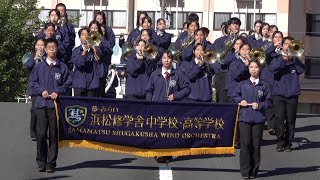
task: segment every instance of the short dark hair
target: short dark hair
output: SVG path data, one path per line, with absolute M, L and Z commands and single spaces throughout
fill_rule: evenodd
M 141 34 L 145 31 L 146 31 L 150 38 L 151 41 L 152 37 L 152 30 L 150 29 L 142 29 L 140 34 L 140 38 L 141 38 Z
M 247 43 L 243 43 L 240 47 L 239 49 L 241 49 L 243 46 L 248 45 L 250 50 L 251 50 L 251 45 L 250 44 L 246 42 Z
M 295 39 L 293 37 L 289 36 L 285 37 L 284 37 L 282 41 L 282 45 L 285 41 L 286 40 L 294 41 L 293 40 Z
M 84 30 L 86 30 L 89 34 L 90 30 L 88 27 L 84 27 L 82 28 L 78 31 L 78 35 L 80 39 L 80 37 L 82 32 Z
M 260 20 L 256 20 L 254 23 L 254 28 L 256 25 L 256 24 L 260 23 L 260 24 L 264 23 Z
M 164 18 L 160 18 L 156 21 L 156 25 L 158 25 L 159 22 L 162 21 L 165 23 L 166 23 L 166 20 Z
M 199 22 L 199 18 L 198 14 L 194 13 L 190 13 L 188 16 L 187 21 L 194 21 Z
M 49 43 L 54 43 L 58 48 L 58 40 L 57 40 L 54 38 L 49 38 L 45 40 L 45 46 L 46 48 Z
M 200 30 L 204 33 L 205 37 L 209 37 L 208 36 L 210 32 L 210 30 L 206 27 L 202 27 L 198 30 Z
M 279 30 L 277 26 L 275 25 L 270 25 L 269 30 L 270 32 L 273 28 L 277 28 L 276 29 L 277 32 Z
M 194 45 L 196 46 L 193 47 L 193 51 L 195 51 L 195 50 L 198 46 L 202 46 L 204 50 L 205 48 L 204 44 L 200 43 L 198 43 Z
M 272 35 L 272 40 L 274 38 L 276 34 L 281 34 L 282 38 L 283 37 L 283 33 L 280 31 L 275 31 Z
M 269 26 L 268 29 L 269 32 L 269 27 L 271 26 L 267 23 L 262 23 L 262 25 L 261 25 L 259 30 L 259 34 L 262 35 L 262 31 L 263 27 L 268 26 Z
M 255 31 L 254 30 L 250 30 L 248 34 L 249 36 L 255 33 Z
M 36 38 L 36 40 L 34 42 L 34 47 L 38 41 L 43 41 L 45 45 L 45 41 L 47 41 L 43 38 Z
M 168 50 L 164 50 L 162 54 L 162 56 L 166 53 L 169 58 L 172 59 L 172 52 Z
M 250 61 L 249 62 L 248 66 L 252 63 L 256 63 L 258 65 L 260 73 L 261 71 L 262 65 L 261 64 L 258 60 L 254 59 Z
M 242 33 L 238 36 L 247 37 L 248 37 L 248 34 L 244 32 Z M 244 35 L 246 36 L 243 36 Z
M 152 26 L 152 19 L 149 17 L 145 17 L 143 18 L 142 19 L 142 25 L 146 19 L 149 23 L 151 23 Z
M 229 19 L 228 24 L 228 25 L 235 24 L 239 24 L 237 25 L 241 26 L 241 20 L 240 19 L 236 17 L 233 17 Z
M 55 25 L 53 23 L 49 22 L 50 23 L 46 23 L 44 26 L 45 31 L 47 29 L 51 26 L 54 28 L 52 29 L 55 29 Z
M 147 13 L 143 11 L 137 13 L 137 18 L 136 27 L 138 28 L 140 26 L 139 21 L 141 15 L 143 14 L 147 17 L 149 17 Z
M 59 7 L 64 7 L 66 10 L 66 7 L 64 3 L 59 3 L 56 5 L 56 9 Z
M 197 21 L 191 20 L 193 21 L 188 21 L 187 24 L 187 29 L 194 21 L 199 29 L 199 23 Z

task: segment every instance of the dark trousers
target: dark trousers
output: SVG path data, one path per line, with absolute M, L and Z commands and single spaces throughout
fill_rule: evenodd
M 144 100 L 147 98 L 144 96 L 140 97 L 140 96 L 131 95 L 127 95 L 126 94 L 125 99 L 132 100 Z
M 36 109 L 37 119 L 37 155 L 36 160 L 38 164 L 38 166 L 44 166 L 49 165 L 53 167 L 57 166 L 56 165 L 56 161 L 58 153 L 58 143 L 57 122 L 57 118 L 54 109 Z M 46 140 L 47 136 L 47 132 L 49 128 L 49 145 Z
M 280 96 L 274 96 L 273 99 L 273 103 L 275 108 L 276 124 L 275 131 L 276 129 L 277 141 L 277 146 L 279 147 L 292 146 L 292 142 L 294 137 L 295 127 L 297 108 L 298 100 L 298 96 L 288 98 Z
M 100 89 L 99 88 L 97 89 L 90 90 L 74 89 L 74 96 L 90 97 L 98 97 Z
M 37 119 L 35 107 L 36 96 L 31 96 L 31 107 L 30 112 L 31 116 L 30 127 L 30 134 L 31 138 L 36 138 L 37 130 L 36 132 L 37 123 Z
M 243 122 L 239 122 L 240 138 L 240 171 L 243 177 L 256 176 L 258 172 L 260 164 L 260 147 L 262 140 L 263 128 L 264 124 L 251 124 Z
M 275 124 L 276 120 L 275 113 L 275 108 L 272 106 L 265 110 L 265 114 L 267 121 L 267 125 L 269 130 L 271 129 L 275 130 Z
M 216 98 L 218 103 L 228 103 L 227 90 L 225 90 L 226 73 L 219 73 L 215 75 L 215 84 L 216 94 Z

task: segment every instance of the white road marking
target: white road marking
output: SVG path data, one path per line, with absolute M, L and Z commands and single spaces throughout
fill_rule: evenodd
M 168 165 L 166 166 L 159 167 L 159 179 L 162 180 L 173 180 L 173 177 L 171 167 L 169 167 Z

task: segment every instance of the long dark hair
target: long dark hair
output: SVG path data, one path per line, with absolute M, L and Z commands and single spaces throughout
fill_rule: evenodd
M 136 27 L 139 28 L 140 24 L 140 22 L 139 24 L 140 17 L 143 13 L 146 17 L 149 17 L 147 13 L 143 11 L 142 12 L 138 12 L 137 17 Z
M 96 20 L 97 16 L 100 15 L 101 15 L 103 19 L 103 24 L 102 22 L 101 27 L 102 25 L 106 25 L 106 17 L 104 12 L 102 11 L 100 11 L 96 13 L 94 20 Z
M 90 29 L 92 28 L 90 27 L 94 24 L 96 24 L 98 27 L 98 34 L 99 32 L 102 36 L 103 34 L 100 23 L 98 21 L 94 20 L 92 20 L 89 25 L 89 29 Z M 91 31 L 92 30 L 90 30 L 90 31 Z

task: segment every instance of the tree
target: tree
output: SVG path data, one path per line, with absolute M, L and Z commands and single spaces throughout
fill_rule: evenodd
M 23 68 L 22 64 L 21 59 L 24 53 L 34 50 L 33 49 L 35 39 L 32 33 L 39 29 L 40 25 L 40 21 L 38 20 L 38 16 L 41 9 L 37 9 L 37 0 L 0 0 L 0 48 L 0 101 L 15 101 L 15 97 L 20 96 L 24 96 L 26 93 L 28 77 L 29 72 Z

